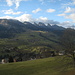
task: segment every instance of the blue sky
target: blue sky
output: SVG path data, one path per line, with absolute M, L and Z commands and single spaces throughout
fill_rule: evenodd
M 36 22 L 44 22 L 46 25 L 46 23 L 55 24 L 61 25 L 65 27 L 70 27 L 71 25 L 75 25 L 75 0 L 0 0 L 0 18 L 3 19 L 5 18 L 10 19 L 15 19 L 19 20 L 23 22 L 23 21 Z

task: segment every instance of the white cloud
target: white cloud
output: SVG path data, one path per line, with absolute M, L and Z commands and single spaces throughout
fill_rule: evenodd
M 19 11 L 17 12 L 15 12 L 11 9 L 7 10 L 5 10 L 1 11 L 5 14 L 9 14 L 16 15 L 23 13 Z
M 55 12 L 55 9 L 47 9 L 46 12 L 50 13 Z
M 65 12 L 63 13 L 70 13 L 71 12 L 71 8 L 69 7 L 67 7 Z
M 64 14 L 59 14 L 56 16 L 65 16 L 67 14 L 62 13 Z
M 38 19 L 42 20 L 46 20 L 45 21 L 49 19 L 46 17 L 41 17 Z
M 63 9 L 65 7 L 71 6 L 75 6 L 75 0 L 71 0 L 69 1 L 65 4 L 62 4 Z
M 6 0 L 8 6 L 12 6 L 13 4 L 13 0 Z
M 16 19 L 23 22 L 26 21 L 32 22 L 34 19 L 33 20 L 32 15 L 28 14 L 24 14 L 18 17 L 16 17 L 6 16 L 0 17 L 0 19 Z
M 16 19 L 23 22 L 24 21 L 29 21 L 29 22 L 33 20 L 32 17 L 32 15 L 28 14 L 24 14 L 20 16 L 15 18 Z
M 66 14 L 59 14 L 56 16 L 62 16 L 66 19 L 71 19 L 74 24 L 75 22 L 75 13 L 72 13 L 68 15 Z
M 61 23 L 57 21 L 51 20 L 50 20 L 46 17 L 40 17 L 36 19 L 33 18 L 32 15 L 28 14 L 24 14 L 18 17 L 16 17 L 6 16 L 0 17 L 0 19 L 13 19 L 18 20 L 22 22 L 27 21 L 32 23 L 37 22 L 35 23 L 42 22 L 46 24 L 50 23 L 52 25 L 56 24 L 60 26 L 67 27 L 65 28 L 70 27 L 72 27 L 72 23 L 74 22 L 66 21 Z
M 17 17 L 6 16 L 0 17 L 2 19 L 16 19 L 22 22 L 27 21 L 32 23 L 37 22 L 35 23 L 42 22 L 46 24 L 48 23 L 53 24 L 59 24 L 59 22 L 58 21 L 50 20 L 46 17 L 41 17 L 34 19 L 36 18 L 33 18 L 31 14 L 22 14 L 21 16 Z
M 72 22 L 68 21 L 64 21 L 66 22 L 63 22 L 57 25 L 59 25 L 65 27 L 71 27 L 72 26 Z
M 61 14 L 56 15 L 58 16 L 62 16 L 66 19 L 71 19 L 74 24 L 75 22 L 75 8 L 67 7 L 65 11 Z
M 34 21 L 38 22 L 42 22 L 46 23 L 48 19 L 47 17 L 42 17 L 42 16 L 38 18 Z
M 68 21 L 63 22 L 61 23 L 57 21 L 51 20 L 50 20 L 46 17 L 40 17 L 36 19 L 33 18 L 32 15 L 28 14 L 24 14 L 18 17 L 16 17 L 6 16 L 0 17 L 0 19 L 13 19 L 18 20 L 22 22 L 27 21 L 32 23 L 37 22 L 35 23 L 42 22 L 46 24 L 50 23 L 51 25 L 56 24 L 60 26 L 67 27 L 71 27 L 72 26 L 72 22 Z
M 32 17 L 32 15 L 30 14 L 21 14 L 23 15 L 17 17 L 7 16 L 9 15 L 1 17 L 0 18 L 1 19 L 16 19 L 20 21 L 31 21 Z
M 0 19 L 14 19 L 14 17 L 8 16 L 2 16 L 4 17 L 0 17 Z
M 75 12 L 75 8 L 67 7 L 65 11 L 63 12 L 66 13 L 74 13 Z
M 43 9 L 38 8 L 37 9 L 32 11 L 32 13 L 36 13 L 42 10 Z
M 31 16 L 33 15 L 28 14 L 24 14 L 20 16 L 15 18 L 16 19 L 23 22 L 26 21 L 27 21 L 32 23 L 37 22 L 35 23 L 42 22 L 46 24 L 48 23 L 53 24 L 59 24 L 59 22 L 58 21 L 50 20 L 46 17 L 42 17 L 36 18 L 36 19 Z
M 42 5 L 47 5 L 47 3 L 54 3 L 58 1 L 62 1 L 60 0 L 38 0 L 40 1 Z
M 46 17 L 40 17 L 36 19 L 35 22 L 42 22 L 46 24 L 48 23 L 53 24 L 59 24 L 59 22 L 58 21 L 50 20 Z
M 75 13 L 73 13 L 69 15 L 64 16 L 68 19 L 72 19 L 75 24 Z
M 16 10 L 19 6 L 21 1 L 30 1 L 28 0 L 6 0 L 8 6 L 12 6 L 14 3 L 16 6 Z

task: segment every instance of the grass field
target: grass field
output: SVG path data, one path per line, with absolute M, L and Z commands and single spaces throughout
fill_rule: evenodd
M 0 75 L 75 75 L 73 64 L 71 59 L 67 57 L 63 56 L 59 56 L 55 57 L 52 57 L 43 59 L 31 60 L 22 62 L 10 63 L 4 64 L 0 64 Z

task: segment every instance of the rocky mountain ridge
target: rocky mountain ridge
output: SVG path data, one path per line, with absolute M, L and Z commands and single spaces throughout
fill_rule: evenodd
M 6 38 L 14 36 L 16 33 L 20 33 L 24 32 L 28 30 L 42 31 L 50 31 L 54 32 L 59 31 L 59 32 L 64 30 L 65 28 L 62 27 L 57 25 L 50 25 L 49 22 L 46 26 L 45 24 L 41 22 L 37 23 L 34 22 L 33 24 L 29 22 L 21 22 L 17 20 L 7 19 L 0 19 L 0 38 Z

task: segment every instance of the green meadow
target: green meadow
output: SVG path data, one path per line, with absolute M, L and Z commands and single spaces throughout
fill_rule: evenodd
M 42 59 L 30 60 L 21 62 L 9 63 L 4 64 L 0 64 L 0 75 L 75 75 L 74 69 L 75 71 L 74 66 L 74 64 L 71 58 L 64 56 L 57 56 L 55 57 L 51 57 Z

